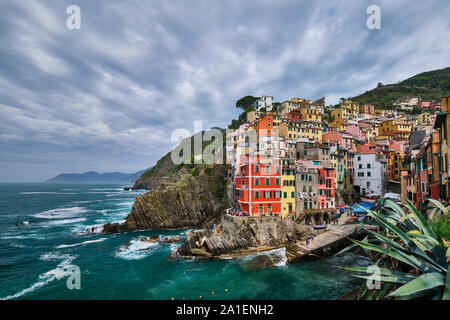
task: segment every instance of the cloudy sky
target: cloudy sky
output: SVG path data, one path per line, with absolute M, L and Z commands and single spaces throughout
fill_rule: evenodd
M 339 98 L 353 96 L 375 87 L 378 82 L 392 83 L 421 72 L 450 66 L 450 7 L 447 0 L 409 1 L 403 0 L 387 1 L 321 1 L 185 0 L 155 1 L 1 0 L 0 5 L 0 181 L 43 181 L 61 172 L 108 171 L 134 172 L 151 166 L 174 145 L 170 135 L 177 127 L 193 131 L 193 121 L 202 120 L 204 129 L 215 126 L 226 127 L 239 113 L 234 102 L 242 96 L 272 94 L 277 102 L 300 96 L 314 100 L 325 95 L 328 104 L 337 102 Z M 73 3 L 81 8 L 81 30 L 69 30 L 66 26 L 66 8 Z M 366 8 L 373 3 L 381 7 L 381 30 L 368 30 Z

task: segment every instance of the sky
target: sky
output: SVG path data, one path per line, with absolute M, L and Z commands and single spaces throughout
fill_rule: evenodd
M 448 0 L 415 1 L 411 0 L 381 1 L 350 0 L 346 1 L 214 0 L 127 1 L 27 0 L 1 0 L 0 5 L 0 182 L 33 182 L 44 181 L 60 173 L 94 171 L 103 172 L 119 171 L 129 173 L 151 167 L 177 143 L 170 138 L 175 129 L 185 129 L 193 133 L 195 120 L 202 121 L 203 129 L 226 126 L 241 113 L 235 106 L 236 100 L 247 95 L 260 96 L 268 93 L 281 102 L 297 96 L 314 100 L 325 96 L 327 104 L 336 104 L 341 97 L 355 96 L 373 88 L 380 82 L 385 84 L 398 82 L 418 73 L 450 66 L 450 8 Z M 370 15 L 366 12 L 369 5 L 379 5 L 381 17 L 381 29 L 368 29 L 366 22 Z M 66 22 L 70 15 L 65 11 L 70 4 L 80 7 L 80 29 L 67 29 Z

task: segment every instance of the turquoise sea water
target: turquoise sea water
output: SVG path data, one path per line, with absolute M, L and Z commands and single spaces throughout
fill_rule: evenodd
M 187 231 L 147 231 L 108 235 L 100 233 L 82 234 L 86 227 L 99 227 L 104 223 L 123 220 L 131 208 L 135 197 L 144 191 L 123 191 L 121 185 L 39 184 L 0 184 L 0 299 L 169 299 L 174 298 L 201 299 L 334 299 L 354 288 L 362 281 L 339 269 L 343 265 L 367 265 L 368 261 L 364 258 L 353 254 L 285 266 L 281 264 L 275 267 L 250 271 L 245 266 L 249 258 L 218 261 L 192 260 L 171 261 L 168 257 L 169 253 L 179 244 L 149 244 L 138 241 L 138 236 L 161 235 L 167 236 L 183 234 Z M 66 267 L 70 265 L 77 265 L 81 271 L 81 289 L 68 290 L 66 283 L 68 275 Z

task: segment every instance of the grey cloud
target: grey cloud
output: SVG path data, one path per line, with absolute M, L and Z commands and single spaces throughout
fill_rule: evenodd
M 342 97 L 356 95 L 374 87 L 378 81 L 394 82 L 423 71 L 447 66 L 450 47 L 448 16 L 450 9 L 444 0 L 420 1 L 378 1 L 382 11 L 382 30 L 368 30 L 365 26 L 369 1 L 193 1 L 59 1 L 1 1 L 0 3 L 0 181 L 21 180 L 43 180 L 62 171 L 113 170 L 133 172 L 150 166 L 174 145 L 169 136 L 176 127 L 193 131 L 193 120 L 204 120 L 204 127 L 225 126 L 240 113 L 233 105 L 243 95 L 274 94 L 277 101 L 299 96 L 313 99 L 325 96 L 330 104 Z M 74 3 L 82 8 L 82 30 L 66 30 L 66 7 Z

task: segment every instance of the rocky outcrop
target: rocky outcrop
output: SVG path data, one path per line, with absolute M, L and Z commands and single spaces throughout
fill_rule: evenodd
M 151 190 L 155 189 L 159 186 L 161 177 L 155 177 L 151 176 L 153 177 L 141 177 L 135 181 L 133 187 L 130 189 L 137 190 Z
M 205 166 L 196 171 L 195 176 L 191 175 L 186 168 L 183 175 L 181 171 L 177 173 L 177 178 L 159 186 L 158 188 L 137 197 L 130 213 L 127 217 L 125 223 L 118 223 L 106 224 L 103 228 L 104 233 L 126 232 L 130 231 L 148 229 L 202 228 L 209 223 L 220 221 L 226 207 L 225 197 L 226 187 L 226 177 L 227 171 L 225 165 L 215 165 L 211 166 Z
M 306 226 L 288 219 L 284 220 L 268 217 L 260 218 L 238 217 L 224 216 L 221 221 L 214 230 L 203 229 L 190 232 L 185 243 L 179 247 L 171 255 L 172 258 L 190 258 L 195 256 L 202 258 L 231 258 L 274 249 L 287 246 L 292 243 L 298 240 L 304 240 L 308 237 L 319 233 Z

